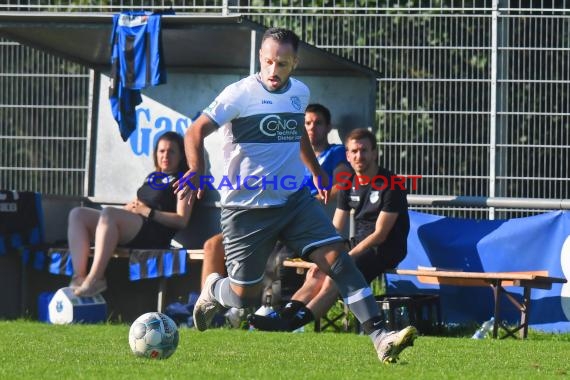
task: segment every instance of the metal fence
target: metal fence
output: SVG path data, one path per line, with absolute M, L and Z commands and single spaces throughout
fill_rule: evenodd
M 294 29 L 305 41 L 379 71 L 377 121 L 381 163 L 399 173 L 423 175 L 414 194 L 483 197 L 570 199 L 569 158 L 570 132 L 570 1 L 346 1 L 288 1 L 284 0 L 206 1 L 101 1 L 86 5 L 80 1 L 20 1 L 0 5 L 0 10 L 114 12 L 133 8 L 158 9 L 171 8 L 177 12 L 240 13 L 267 26 L 279 25 Z M 26 188 L 53 194 L 81 195 L 85 192 L 87 125 L 88 73 L 85 69 L 7 41 L 0 41 L 0 184 L 4 187 Z M 534 212 L 530 204 L 528 210 L 497 209 L 458 207 L 418 206 L 446 214 L 476 217 L 510 217 Z M 67 94 L 47 91 L 55 85 Z M 61 180 L 69 181 L 72 176 L 74 183 L 62 185 Z
M 87 70 L 64 60 L 6 40 L 0 40 L 0 187 L 24 190 L 40 191 L 48 194 L 77 195 L 83 194 L 84 182 L 87 177 L 85 156 L 87 144 L 87 128 L 89 77 Z

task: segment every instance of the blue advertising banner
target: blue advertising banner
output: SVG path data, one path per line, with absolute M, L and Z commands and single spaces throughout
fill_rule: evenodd
M 504 220 L 478 220 L 451 218 L 410 211 L 411 226 L 408 241 L 408 255 L 398 269 L 416 269 L 420 266 L 444 268 L 475 272 L 525 271 L 547 270 L 551 277 L 570 278 L 570 213 L 559 211 L 529 217 Z M 387 275 L 389 294 L 408 293 L 432 293 L 440 295 L 444 323 L 459 323 L 488 320 L 493 314 L 493 296 L 491 288 L 422 284 L 413 276 Z M 531 328 L 544 331 L 559 332 L 570 332 L 570 284 L 554 284 L 551 290 L 533 289 L 529 320 Z M 506 298 L 501 305 L 503 319 L 508 322 L 519 321 L 520 313 Z M 522 296 L 522 287 L 509 287 L 508 291 Z

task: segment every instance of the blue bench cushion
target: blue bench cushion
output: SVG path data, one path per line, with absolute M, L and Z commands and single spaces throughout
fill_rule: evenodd
M 164 277 L 171 277 L 186 274 L 188 269 L 187 262 L 187 249 L 128 249 L 120 248 L 115 253 L 115 257 L 129 258 L 129 279 L 132 281 Z M 71 276 L 73 272 L 71 261 L 71 255 L 68 248 L 52 248 L 48 250 L 49 262 L 49 272 L 53 274 L 67 275 Z

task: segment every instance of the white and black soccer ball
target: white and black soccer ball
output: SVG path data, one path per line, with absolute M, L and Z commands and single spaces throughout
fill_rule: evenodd
M 155 312 L 150 312 L 142 315 L 135 320 L 130 327 L 129 336 L 129 342 L 132 352 L 137 356 L 155 359 L 165 359 L 170 357 L 176 350 L 179 340 L 179 333 L 175 322 L 169 317 L 161 313 Z

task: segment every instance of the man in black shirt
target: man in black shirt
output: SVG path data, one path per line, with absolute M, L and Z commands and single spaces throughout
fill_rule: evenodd
M 400 177 L 388 170 L 378 166 L 378 159 L 377 143 L 374 134 L 366 129 L 355 129 L 346 137 L 345 144 L 347 158 L 355 173 L 341 173 L 337 186 L 340 188 L 333 223 L 337 230 L 341 232 L 350 219 L 350 211 L 354 209 L 355 233 L 349 253 L 368 282 L 390 269 L 394 268 L 405 258 L 407 251 L 407 237 L 409 230 L 409 219 L 405 185 Z M 338 293 L 331 278 L 314 267 L 309 270 L 304 284 L 293 296 L 291 300 L 280 312 L 267 317 L 251 316 L 250 322 L 256 329 L 272 331 L 292 331 L 326 314 L 338 297 Z

